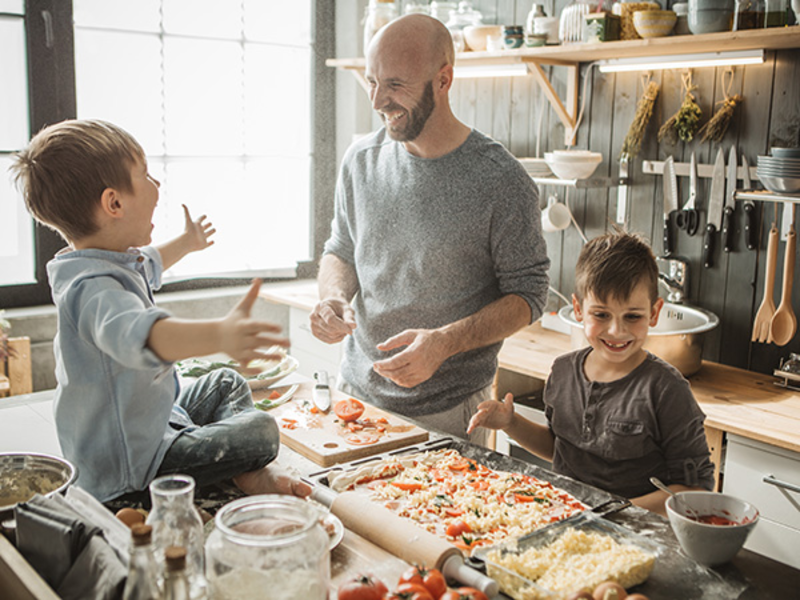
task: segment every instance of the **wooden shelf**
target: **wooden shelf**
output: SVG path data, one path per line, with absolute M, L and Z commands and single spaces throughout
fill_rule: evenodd
M 461 52 L 456 55 L 456 66 L 478 66 L 528 64 L 528 73 L 541 84 L 548 100 L 565 128 L 565 143 L 569 146 L 574 144 L 578 103 L 578 67 L 582 63 L 609 59 L 748 50 L 774 50 L 800 48 L 800 26 L 786 27 L 692 35 L 597 43 L 579 43 L 489 52 Z M 364 77 L 365 58 L 338 58 L 325 61 L 328 66 L 351 72 L 367 91 L 368 85 Z M 566 98 L 563 102 L 550 83 L 540 65 L 562 66 L 568 69 Z

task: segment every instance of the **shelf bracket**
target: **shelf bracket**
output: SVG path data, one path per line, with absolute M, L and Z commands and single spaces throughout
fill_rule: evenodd
M 577 65 L 563 65 L 567 70 L 567 79 L 566 106 L 562 102 L 539 63 L 525 59 L 524 63 L 528 66 L 529 70 L 543 90 L 546 97 L 565 129 L 565 146 L 570 147 L 575 144 L 576 133 L 576 124 L 578 105 L 578 96 L 577 92 L 579 76 Z

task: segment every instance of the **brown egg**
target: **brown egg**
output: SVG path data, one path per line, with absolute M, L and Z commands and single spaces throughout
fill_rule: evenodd
M 627 596 L 626 600 L 648 600 L 650 599 L 646 596 L 642 594 L 636 593 L 637 594 L 632 594 Z
M 567 600 L 593 600 L 593 597 L 591 593 L 586 591 L 578 591 L 569 596 Z
M 608 581 L 598 585 L 593 592 L 593 596 L 594 600 L 622 600 L 627 598 L 627 593 L 623 587 L 617 583 L 612 581 Z
M 115 515 L 117 518 L 130 528 L 131 527 L 136 524 L 145 522 L 145 515 L 141 512 L 135 509 L 128 507 L 119 510 Z

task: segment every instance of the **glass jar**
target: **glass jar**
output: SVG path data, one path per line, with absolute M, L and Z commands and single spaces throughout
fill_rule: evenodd
M 787 13 L 789 6 L 787 0 L 764 0 L 764 27 L 782 27 L 787 25 Z
M 299 598 L 306 600 L 326 600 L 330 576 L 329 539 L 320 522 L 321 512 L 310 503 L 295 497 L 278 495 L 261 495 L 243 498 L 227 504 L 215 515 L 215 527 L 206 544 L 207 574 L 212 598 L 216 600 L 238 600 L 242 598 L 259 598 L 263 600 L 287 600 Z
M 460 52 L 466 50 L 466 44 L 463 33 L 464 27 L 482 25 L 482 14 L 478 11 L 473 9 L 471 1 L 462 0 L 459 4 L 457 10 L 451 10 L 446 25 L 451 34 L 456 52 Z
M 536 18 L 542 18 L 547 16 L 541 4 L 534 3 L 531 8 L 527 16 L 526 21 L 526 33 L 531 34 L 536 32 L 534 28 L 534 23 Z
M 187 575 L 191 583 L 192 598 L 203 598 L 207 587 L 204 575 L 204 537 L 202 520 L 194 505 L 195 480 L 187 475 L 175 474 L 157 478 L 149 485 L 152 507 L 147 519 L 147 524 L 152 526 L 152 536 L 154 551 L 159 563 L 163 570 L 165 549 L 174 546 L 186 547 L 187 555 Z
M 370 41 L 379 30 L 398 16 L 397 8 L 393 0 L 387 1 L 375 0 L 371 0 L 369 5 L 367 6 L 364 20 L 363 43 L 363 51 L 366 54 Z
M 450 18 L 450 12 L 458 10 L 458 3 L 456 2 L 433 0 L 430 4 L 430 15 L 445 24 Z

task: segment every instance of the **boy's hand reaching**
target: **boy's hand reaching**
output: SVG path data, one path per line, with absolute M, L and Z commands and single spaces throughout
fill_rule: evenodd
M 478 410 L 471 419 L 467 429 L 468 434 L 472 432 L 476 427 L 484 427 L 490 429 L 506 429 L 512 424 L 514 417 L 514 396 L 509 392 L 502 401 L 489 400 L 478 405 Z
M 187 253 L 202 250 L 214 244 L 214 241 L 210 239 L 216 231 L 211 222 L 206 222 L 207 216 L 203 215 L 193 221 L 190 212 L 186 205 L 182 204 L 185 220 L 185 226 L 184 235 L 186 239 L 187 247 Z
M 250 369 L 245 366 L 255 359 L 274 359 L 281 358 L 280 354 L 270 354 L 260 350 L 274 345 L 289 347 L 289 340 L 282 336 L 277 335 L 281 330 L 280 326 L 266 321 L 254 320 L 250 317 L 253 305 L 257 299 L 261 284 L 261 279 L 255 279 L 247 293 L 221 322 L 220 327 L 221 334 L 220 338 L 221 350 L 242 365 L 241 372 L 245 375 L 255 375 L 259 373 L 259 369 Z

